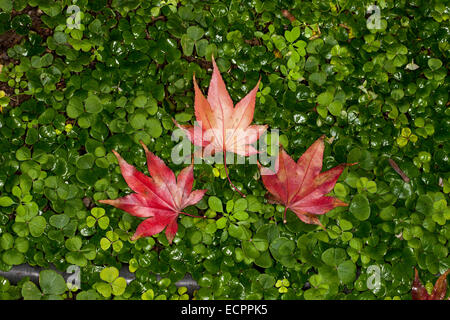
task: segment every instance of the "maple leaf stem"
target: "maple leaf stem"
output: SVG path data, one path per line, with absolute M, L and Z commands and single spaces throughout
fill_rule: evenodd
M 284 214 L 283 219 L 283 223 L 286 224 L 287 222 L 286 216 L 287 210 L 287 206 L 285 206 Z
M 180 213 L 194 218 L 200 218 L 204 219 L 207 217 L 203 216 L 198 216 L 189 214 L 181 211 Z
M 403 172 L 394 160 L 390 158 L 388 161 L 391 166 L 402 178 L 406 183 L 409 183 L 410 181 L 409 177 Z
M 224 166 L 226 174 L 227 177 L 230 184 L 233 188 L 236 191 L 244 198 L 246 197 L 245 194 L 244 194 L 239 190 L 237 188 L 231 181 L 229 177 L 227 166 L 226 159 L 226 151 L 223 152 L 224 156 Z

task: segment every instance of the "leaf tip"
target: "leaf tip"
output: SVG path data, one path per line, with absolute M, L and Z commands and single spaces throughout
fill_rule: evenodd
M 98 200 L 99 203 L 104 204 L 115 206 L 116 206 L 118 200 L 105 199 L 103 200 Z
M 349 206 L 349 204 L 337 198 L 335 198 L 334 203 L 335 206 L 338 207 L 345 207 Z
M 213 68 L 217 68 L 217 66 L 215 60 L 214 54 L 212 52 L 211 57 L 211 61 L 213 65 Z
M 147 147 L 143 141 L 141 140 L 139 140 L 139 142 L 143 148 L 144 148 L 145 152 L 149 152 L 148 148 Z
M 115 149 L 111 150 L 116 157 L 116 158 L 120 159 L 121 157 L 119 153 L 115 150 L 113 150 Z
M 139 239 L 140 237 L 141 239 L 141 235 L 136 233 L 130 238 L 131 241 L 135 241 Z

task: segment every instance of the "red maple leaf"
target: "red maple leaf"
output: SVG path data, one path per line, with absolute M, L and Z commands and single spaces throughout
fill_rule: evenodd
M 188 126 L 180 125 L 174 120 L 176 125 L 180 128 L 184 130 L 187 136 L 194 145 L 203 147 L 203 155 L 213 155 L 217 152 L 223 152 L 224 156 L 224 164 L 227 177 L 232 187 L 244 197 L 245 197 L 234 185 L 229 178 L 228 173 L 226 159 L 226 152 L 230 152 L 244 156 L 248 156 L 259 153 L 251 144 L 257 141 L 262 134 L 266 131 L 268 125 L 250 125 L 253 120 L 256 96 L 259 85 L 259 81 L 253 89 L 239 102 L 234 106 L 215 62 L 214 58 L 212 58 L 213 68 L 213 72 L 209 87 L 207 100 L 204 96 L 198 86 L 194 75 L 193 80 L 194 84 L 195 96 L 194 106 L 196 119 L 196 126 Z
M 420 281 L 418 275 L 417 269 L 415 269 L 415 278 L 412 285 L 411 295 L 413 300 L 444 300 L 446 295 L 447 287 L 447 276 L 450 272 L 450 269 L 440 276 L 436 282 L 433 289 L 431 296 L 427 291 Z
M 147 176 L 128 163 L 114 150 L 113 151 L 118 160 L 123 177 L 130 188 L 135 192 L 124 197 L 113 200 L 99 200 L 100 203 L 108 204 L 118 208 L 138 217 L 147 218 L 138 227 L 131 240 L 135 240 L 141 237 L 151 236 L 160 232 L 166 227 L 165 233 L 169 243 L 171 243 L 178 229 L 177 218 L 179 214 L 190 215 L 181 211 L 186 207 L 192 205 L 201 200 L 207 190 L 198 190 L 192 191 L 193 181 L 193 164 L 183 169 L 176 179 L 174 173 L 165 164 L 161 159 L 148 150 L 146 146 L 141 142 L 145 150 L 147 159 L 148 170 L 151 176 Z
M 297 163 L 280 147 L 276 163 L 277 172 L 275 173 L 270 169 L 259 165 L 263 183 L 271 195 L 273 202 L 279 203 L 285 205 L 284 220 L 286 224 L 286 214 L 287 208 L 291 210 L 304 222 L 310 224 L 316 224 L 322 226 L 317 216 L 325 213 L 336 207 L 349 205 L 334 197 L 326 196 L 333 188 L 345 167 L 354 164 L 341 164 L 325 172 L 320 173 L 322 166 L 324 146 L 324 135 L 313 143 L 300 158 Z

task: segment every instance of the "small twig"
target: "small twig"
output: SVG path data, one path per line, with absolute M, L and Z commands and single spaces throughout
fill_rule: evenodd
M 206 218 L 206 216 L 198 216 L 186 213 L 182 211 L 178 212 L 181 214 L 182 214 L 195 218 L 207 219 Z
M 152 17 L 152 22 L 153 22 L 160 20 L 164 20 L 165 22 L 166 18 L 164 15 L 162 15 L 157 17 Z
M 287 10 L 286 9 L 282 10 L 282 12 L 283 16 L 287 18 L 289 20 L 291 21 L 289 22 L 293 22 L 297 19 Z
M 409 183 L 410 181 L 409 177 L 403 172 L 394 160 L 390 159 L 389 158 L 389 163 L 394 170 L 399 174 L 406 183 Z
M 321 31 L 319 26 L 317 26 L 318 31 L 317 32 L 317 33 L 310 37 L 309 40 L 313 40 L 319 38 L 321 35 Z

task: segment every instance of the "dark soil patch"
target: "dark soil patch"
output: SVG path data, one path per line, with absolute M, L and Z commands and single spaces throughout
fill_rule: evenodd
M 18 60 L 10 58 L 7 53 L 7 50 L 22 42 L 22 41 L 26 36 L 19 35 L 14 30 L 10 30 L 0 35 L 0 65 L 6 65 L 10 63 L 19 64 Z M 32 30 L 41 36 L 44 42 L 46 41 L 47 37 L 54 32 L 44 26 L 40 17 L 44 13 L 36 7 L 27 6 L 24 10 L 18 11 L 12 10 L 11 15 L 11 19 L 18 15 L 26 14 L 31 17 L 32 23 L 30 30 Z M 11 101 L 9 105 L 12 107 L 18 106 L 24 101 L 28 100 L 31 96 L 22 94 L 15 96 L 14 88 L 9 87 L 7 83 L 0 82 L 0 90 L 2 90 L 10 97 Z
M 17 44 L 22 40 L 23 36 L 16 34 L 14 30 L 10 30 L 0 35 L 0 63 L 4 65 L 5 65 L 11 62 L 15 63 L 16 62 L 7 55 L 7 50 Z
M 213 67 L 212 62 L 206 60 L 206 59 L 191 57 L 192 56 L 183 57 L 189 62 L 196 62 L 201 68 L 206 69 L 212 69 Z
M 41 36 L 44 43 L 47 37 L 54 32 L 50 29 L 46 28 L 43 24 L 41 18 L 40 18 L 43 13 L 41 10 L 36 7 L 27 6 L 24 10 L 18 11 L 12 10 L 11 15 L 11 19 L 18 15 L 26 14 L 30 17 L 32 21 L 32 25 L 30 30 L 32 30 Z M 4 65 L 10 62 L 17 63 L 17 61 L 7 56 L 7 50 L 15 45 L 20 43 L 25 36 L 20 35 L 15 32 L 15 30 L 10 30 L 0 35 L 0 63 Z

